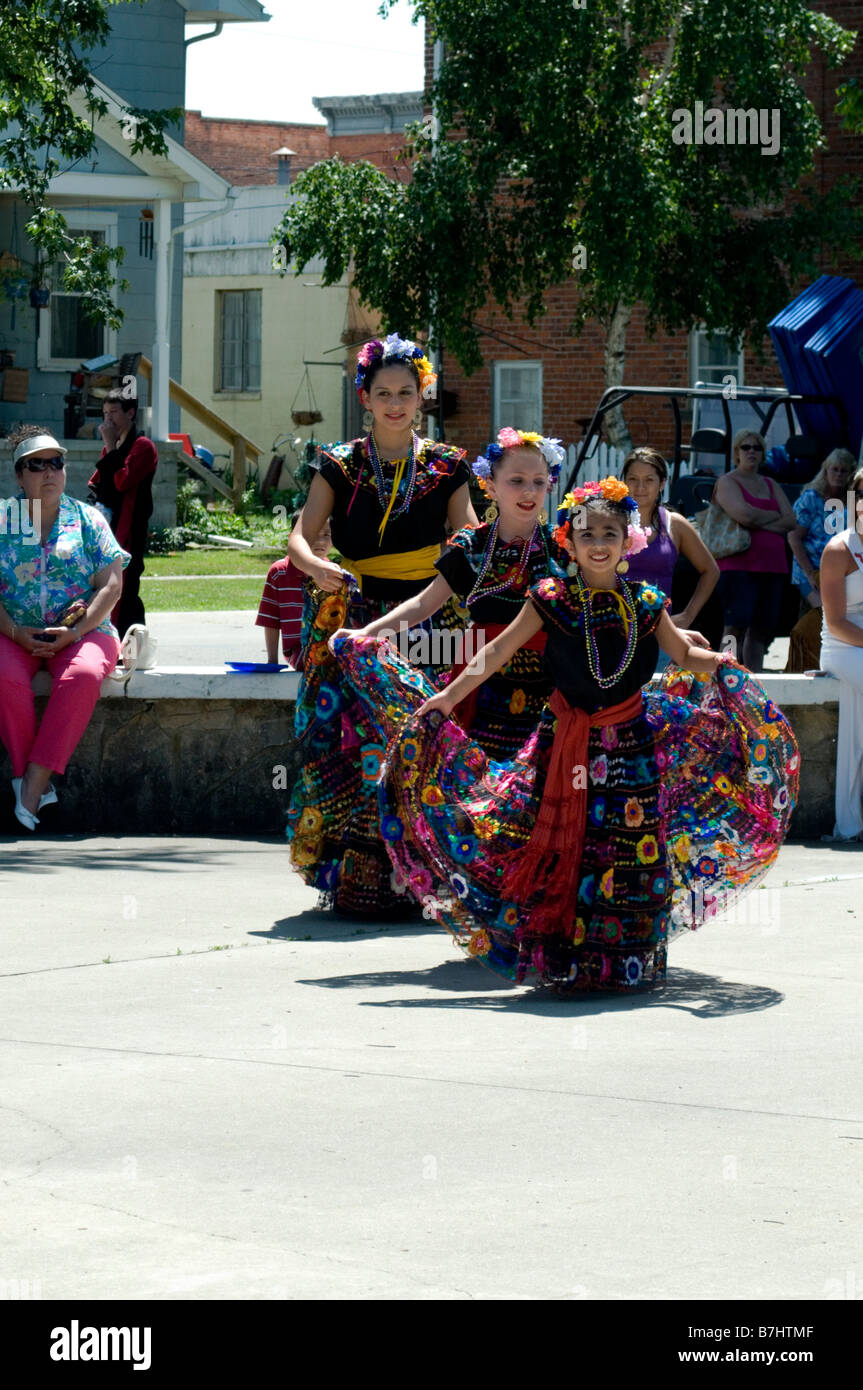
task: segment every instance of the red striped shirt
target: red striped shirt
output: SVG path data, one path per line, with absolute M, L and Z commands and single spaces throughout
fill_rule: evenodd
M 256 621 L 257 626 L 281 629 L 282 647 L 286 660 L 297 666 L 300 653 L 300 646 L 304 574 L 289 560 L 285 558 L 274 563 L 268 571 Z

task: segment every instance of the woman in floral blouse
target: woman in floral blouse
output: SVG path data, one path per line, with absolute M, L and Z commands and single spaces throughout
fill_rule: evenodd
M 16 819 L 27 829 L 35 829 L 40 809 L 58 800 L 50 780 L 53 772 L 63 773 L 92 715 L 104 677 L 116 666 L 120 642 L 109 616 L 121 593 L 122 571 L 130 558 L 116 541 L 105 519 L 93 508 L 66 495 L 64 450 L 43 427 L 22 426 L 11 438 L 15 471 L 23 492 L 3 503 L 0 515 L 0 738 L 11 756 Z M 37 733 L 32 677 L 44 664 L 54 677 L 50 698 Z

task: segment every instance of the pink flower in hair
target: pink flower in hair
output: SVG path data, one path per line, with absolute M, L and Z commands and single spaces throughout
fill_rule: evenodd
M 505 427 L 498 433 L 498 442 L 504 449 L 520 447 L 522 441 L 518 431 L 511 427 Z
M 367 368 L 375 358 L 379 355 L 383 348 L 383 344 L 378 340 L 371 340 L 364 344 L 358 355 L 357 364 Z
M 630 543 L 629 547 L 626 553 L 628 557 L 634 556 L 646 548 L 649 543 L 647 534 L 640 525 L 630 524 L 627 529 L 627 533 Z

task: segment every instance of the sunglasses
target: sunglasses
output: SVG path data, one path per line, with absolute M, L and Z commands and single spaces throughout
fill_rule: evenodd
M 57 456 L 49 459 L 36 459 L 24 462 L 24 466 L 29 472 L 39 473 L 43 472 L 47 469 L 51 469 L 59 472 L 65 468 L 65 459 L 61 456 Z
M 755 444 L 743 444 L 739 446 L 739 451 L 754 452 L 760 453 L 763 452 L 762 446 Z

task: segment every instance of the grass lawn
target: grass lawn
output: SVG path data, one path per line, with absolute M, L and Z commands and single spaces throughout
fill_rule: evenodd
M 271 564 L 284 556 L 287 545 L 287 538 L 283 550 L 235 550 L 226 548 L 199 550 L 188 550 L 165 555 L 145 556 L 145 576 L 190 575 L 201 575 L 266 574 Z
M 258 578 L 204 576 L 199 579 L 148 580 L 145 573 L 141 582 L 141 596 L 147 612 L 170 612 L 220 610 L 247 610 L 257 612 L 263 588 L 263 574 Z M 148 570 L 151 562 L 146 562 Z

